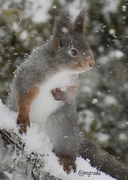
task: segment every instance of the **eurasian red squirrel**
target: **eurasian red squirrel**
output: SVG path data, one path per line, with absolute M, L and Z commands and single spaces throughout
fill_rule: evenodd
M 95 62 L 93 56 L 91 49 L 87 41 L 84 33 L 85 23 L 85 9 L 83 9 L 76 18 L 74 23 L 71 24 L 69 15 L 68 11 L 65 11 L 56 17 L 53 29 L 53 35 L 48 42 L 41 47 L 36 48 L 32 53 L 28 59 L 19 66 L 17 70 L 12 84 L 11 91 L 9 99 L 9 107 L 13 110 L 18 111 L 17 123 L 19 126 L 19 131 L 21 134 L 27 131 L 27 127 L 30 127 L 30 122 L 34 122 L 39 124 L 46 129 L 49 136 L 52 142 L 54 147 L 54 151 L 59 158 L 59 162 L 63 165 L 64 170 L 68 173 L 70 172 L 71 168 L 76 169 L 75 160 L 79 146 L 80 142 L 79 136 L 78 117 L 76 109 L 76 105 L 75 101 L 76 97 L 76 93 L 79 85 L 79 74 L 84 72 L 92 68 Z

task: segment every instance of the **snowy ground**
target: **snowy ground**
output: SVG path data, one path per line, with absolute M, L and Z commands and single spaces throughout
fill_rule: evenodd
M 58 159 L 52 151 L 52 145 L 49 139 L 46 134 L 47 133 L 41 132 L 40 126 L 39 128 L 37 124 L 31 124 L 31 128 L 28 131 L 26 135 L 22 135 L 21 137 L 23 142 L 26 144 L 25 149 L 26 153 L 28 154 L 34 151 L 35 153 L 44 154 L 46 155 L 45 161 L 46 161 L 44 170 L 52 175 L 52 174 L 55 176 L 64 180 L 83 180 L 87 179 L 94 180 L 100 180 L 104 179 L 105 180 L 109 180 L 114 179 L 107 175 L 106 175 L 102 172 L 96 170 L 95 168 L 91 167 L 88 160 L 86 161 L 80 157 L 76 159 L 77 169 L 76 173 L 71 172 L 68 176 L 64 171 L 63 172 L 62 166 L 59 165 L 58 160 Z M 18 133 L 18 129 L 15 122 L 17 114 L 13 112 L 9 111 L 9 110 L 5 105 L 4 106 L 0 100 L 0 129 L 5 128 L 8 130 L 12 128 L 15 133 Z

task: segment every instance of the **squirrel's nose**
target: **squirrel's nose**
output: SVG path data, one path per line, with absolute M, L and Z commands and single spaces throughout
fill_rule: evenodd
M 89 63 L 89 66 L 92 67 L 93 67 L 93 65 Z
M 90 68 L 92 68 L 95 64 L 95 62 L 91 62 L 93 63 L 89 63 Z
M 93 58 L 89 59 L 87 63 L 90 68 L 92 68 L 95 64 L 95 62 Z
M 95 65 L 95 61 L 93 55 L 91 51 L 89 51 L 87 57 L 86 55 L 85 59 L 89 67 L 91 68 Z

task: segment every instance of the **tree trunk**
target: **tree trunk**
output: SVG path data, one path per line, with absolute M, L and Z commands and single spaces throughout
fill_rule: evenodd
M 42 155 L 40 155 L 33 152 L 34 153 L 29 154 L 25 154 L 24 149 L 24 145 L 21 141 L 21 140 L 18 136 L 18 135 L 12 132 L 8 132 L 5 130 L 0 130 L 0 180 L 10 180 L 9 176 L 8 178 L 8 173 L 6 176 L 6 172 L 10 172 L 10 177 L 11 175 L 13 176 L 13 180 L 55 180 L 62 180 L 52 176 L 43 170 L 45 162 L 44 158 L 46 158 Z
M 101 148 L 101 147 L 87 139 L 84 139 L 81 145 L 81 147 L 79 153 L 84 159 L 88 159 L 87 158 L 90 160 L 90 164 L 94 167 L 95 167 L 99 170 L 117 179 L 118 180 L 128 180 L 128 169 L 127 165 L 125 165 L 117 160 L 116 158 L 109 154 Z

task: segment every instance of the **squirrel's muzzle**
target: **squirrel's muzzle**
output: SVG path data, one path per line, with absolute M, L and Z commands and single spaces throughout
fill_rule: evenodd
M 91 69 L 95 64 L 95 61 L 92 55 L 91 58 L 90 56 L 88 60 L 87 58 L 87 62 Z
M 75 69 L 78 70 L 85 71 L 90 69 L 95 65 L 95 61 L 92 53 L 90 51 L 89 54 L 85 56 L 82 56 L 81 60 L 82 59 L 80 62 L 76 62 L 75 65 Z
M 91 50 L 89 50 L 88 53 L 87 58 L 86 56 L 85 61 L 87 61 L 90 67 L 93 67 L 95 65 L 95 61 Z

